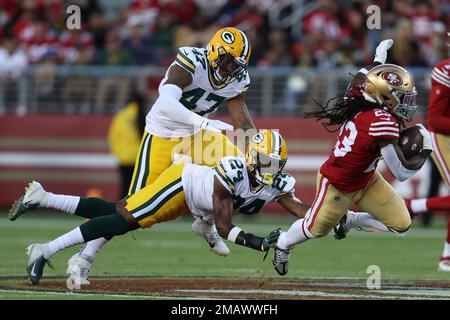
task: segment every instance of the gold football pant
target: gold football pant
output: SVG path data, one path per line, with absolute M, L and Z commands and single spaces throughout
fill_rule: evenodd
M 319 172 L 317 176 L 317 183 L 316 196 L 311 208 L 306 214 L 303 226 L 305 234 L 308 234 L 313 237 L 321 237 L 327 235 L 346 213 L 351 206 L 355 204 L 364 211 L 369 213 L 385 225 L 390 229 L 399 232 L 403 232 L 409 229 L 411 222 L 410 216 L 404 202 L 395 191 L 392 187 L 382 176 L 377 170 L 373 178 L 365 188 L 354 192 L 342 192 L 338 190 L 324 177 Z
M 443 179 L 449 188 L 450 186 L 450 171 L 449 167 L 450 161 L 450 137 L 446 135 L 438 134 L 439 133 L 430 132 L 432 140 L 433 152 L 431 155 L 433 160 L 437 167 Z
M 127 203 L 126 208 L 133 216 L 139 224 L 141 228 L 147 228 L 156 223 L 172 220 L 188 212 L 189 210 L 185 200 L 185 194 L 183 189 L 181 177 L 185 164 L 180 164 L 168 167 L 154 182 L 148 185 L 127 199 Z
M 128 194 L 129 196 L 155 181 L 159 175 L 171 165 L 174 161 L 176 156 L 180 154 L 191 158 L 193 163 L 201 165 L 215 166 L 222 157 L 227 156 L 243 156 L 242 152 L 224 135 L 220 133 L 209 131 L 201 131 L 193 136 L 182 138 L 164 138 L 150 134 L 145 131 L 142 140 L 139 152 L 136 161 L 133 175 Z

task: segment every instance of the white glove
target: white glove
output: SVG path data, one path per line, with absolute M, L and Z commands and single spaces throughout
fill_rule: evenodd
M 220 132 L 223 130 L 233 130 L 234 128 L 233 126 L 229 124 L 219 120 L 212 120 L 208 119 L 204 121 L 203 120 L 201 127 L 202 129 L 216 132 Z
M 422 135 L 423 139 L 423 145 L 422 150 L 428 150 L 433 151 L 433 148 L 431 142 L 431 136 L 428 130 L 421 124 L 416 124 L 420 129 L 420 134 Z
M 393 41 L 392 39 L 388 39 L 380 42 L 381 43 L 377 46 L 375 55 L 374 62 L 379 62 L 382 64 L 384 64 L 386 60 L 387 56 L 387 52 L 389 48 L 391 48 Z

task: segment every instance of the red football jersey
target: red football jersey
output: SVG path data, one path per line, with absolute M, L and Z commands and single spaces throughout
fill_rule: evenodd
M 434 132 L 446 135 L 450 135 L 450 59 L 446 59 L 437 64 L 433 70 L 431 76 L 432 85 L 429 96 L 428 111 L 428 129 Z
M 336 143 L 327 161 L 321 166 L 320 170 L 321 174 L 329 180 L 329 182 L 342 192 L 353 192 L 364 188 L 369 182 L 373 176 L 378 162 L 381 157 L 380 149 L 371 147 L 374 142 L 378 140 L 389 140 L 398 139 L 400 131 L 398 121 L 389 113 L 381 109 L 374 109 L 358 113 L 353 119 L 342 126 Z

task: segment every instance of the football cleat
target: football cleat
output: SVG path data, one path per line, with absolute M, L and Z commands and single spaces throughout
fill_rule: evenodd
M 284 250 L 277 247 L 275 248 L 274 249 L 274 254 L 273 258 L 272 263 L 277 273 L 282 276 L 286 275 L 288 272 L 288 262 L 291 250 L 291 249 Z
M 226 256 L 230 253 L 229 249 L 220 236 L 217 231 L 215 225 L 210 225 L 198 218 L 197 218 L 192 225 L 192 229 L 196 234 L 205 238 L 209 245 L 211 250 L 216 254 L 220 256 Z
M 438 265 L 438 271 L 450 272 L 450 257 L 445 257 L 447 258 L 441 258 L 441 260 Z
M 88 278 L 90 270 L 91 264 L 92 263 L 84 259 L 79 253 L 75 253 L 68 261 L 68 267 L 66 271 L 69 275 L 69 279 L 70 279 L 72 283 L 80 285 L 90 285 Z
M 45 244 L 32 244 L 27 247 L 28 263 L 26 270 L 27 270 L 28 276 L 30 280 L 33 285 L 37 285 L 42 277 L 45 264 L 48 264 L 52 268 L 50 261 L 44 258 L 44 248 Z
M 34 210 L 39 206 L 46 191 L 43 188 L 41 184 L 35 181 L 31 181 L 25 189 L 25 193 L 18 199 L 14 202 L 9 212 L 8 216 L 11 221 L 13 221 L 29 210 Z
M 347 214 L 343 216 L 337 225 L 333 228 L 334 232 L 334 237 L 336 240 L 340 240 L 346 238 L 346 234 L 348 233 L 349 229 L 346 222 L 347 222 Z

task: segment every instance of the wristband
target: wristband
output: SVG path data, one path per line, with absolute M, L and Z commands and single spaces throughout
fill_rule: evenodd
M 229 233 L 227 239 L 228 240 L 234 243 L 235 243 L 236 239 L 240 232 L 242 232 L 242 229 L 236 226 L 232 228 Z

